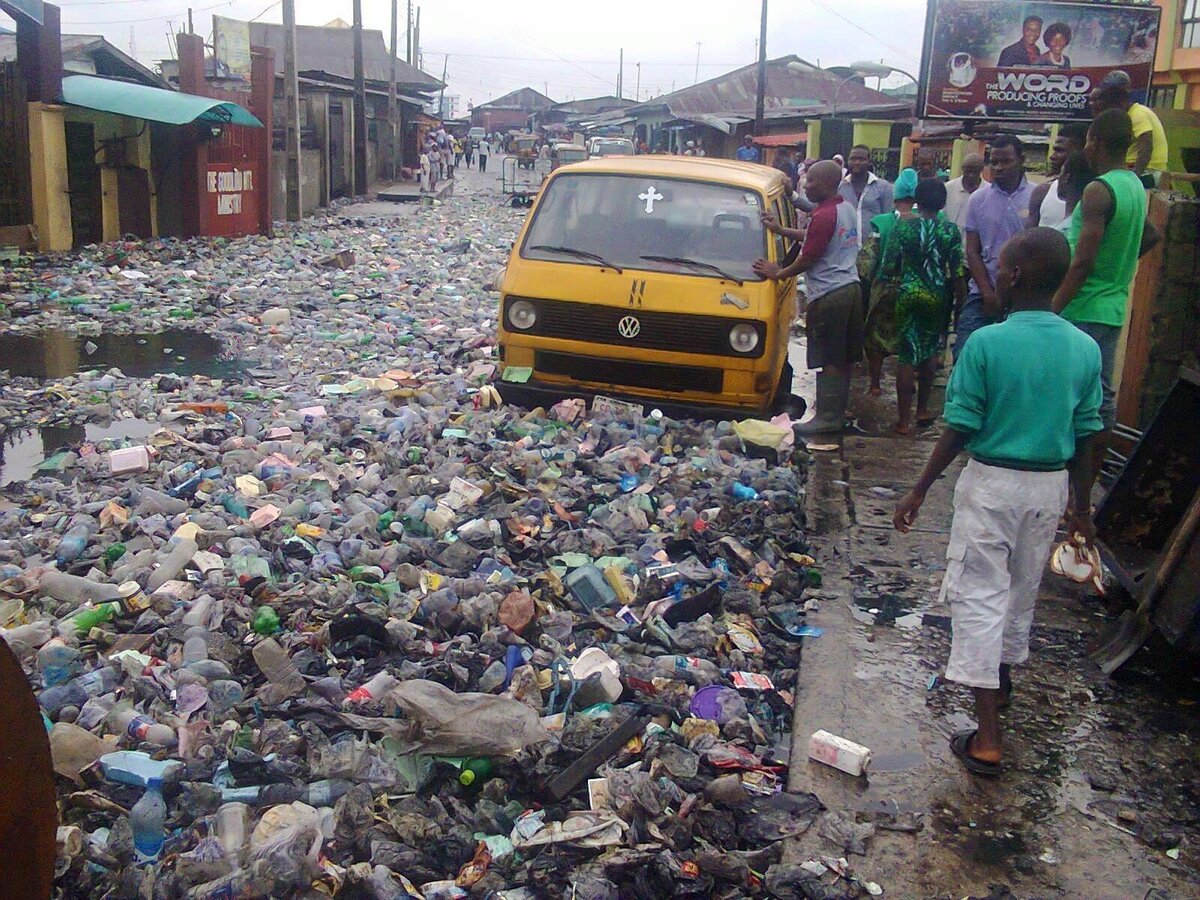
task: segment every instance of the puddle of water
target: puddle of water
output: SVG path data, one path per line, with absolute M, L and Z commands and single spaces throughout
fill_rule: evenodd
M 96 443 L 109 439 L 130 444 L 137 444 L 162 426 L 141 419 L 120 419 L 108 425 L 94 424 L 44 427 L 36 430 L 22 430 L 6 435 L 0 447 L 0 486 L 27 480 L 34 476 L 37 466 L 61 448 L 75 447 L 85 443 Z
M 222 356 L 225 347 L 218 339 L 197 330 L 169 329 L 158 333 L 81 335 L 62 330 L 49 329 L 26 334 L 0 333 L 0 365 L 14 375 L 49 379 L 66 377 L 81 371 L 117 367 L 128 376 L 145 377 L 159 373 L 228 377 L 240 371 L 239 361 Z M 89 353 L 88 345 L 95 345 L 95 350 Z
M 927 762 L 924 754 L 913 752 L 896 752 L 894 753 L 886 753 L 872 756 L 870 767 L 872 774 L 902 771 L 922 766 Z

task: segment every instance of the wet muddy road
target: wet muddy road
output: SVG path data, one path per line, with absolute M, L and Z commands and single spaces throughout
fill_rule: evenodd
M 962 464 L 956 464 L 930 493 L 917 528 L 905 537 L 890 528 L 894 502 L 914 481 L 937 435 L 933 428 L 906 439 L 891 434 L 895 403 L 890 379 L 879 401 L 861 396 L 865 378 L 858 379 L 852 404 L 862 432 L 843 437 L 840 451 L 817 453 L 808 484 L 809 531 L 825 574 L 819 610 L 807 622 L 825 629 L 822 638 L 807 640 L 799 673 L 790 789 L 814 791 L 831 810 L 852 810 L 879 827 L 863 855 L 848 857 L 860 876 L 878 882 L 896 897 L 1047 897 L 1127 898 L 1200 896 L 1200 778 L 1200 683 L 1192 670 L 1174 671 L 1161 662 L 1171 654 L 1160 648 L 1144 649 L 1113 678 L 1106 678 L 1087 657 L 1087 642 L 1110 621 L 1102 601 L 1087 597 L 1079 587 L 1048 574 L 1043 585 L 1029 663 L 1019 669 L 1013 707 L 1005 714 L 1007 773 L 994 781 L 968 775 L 948 750 L 948 735 L 974 723 L 969 691 L 940 681 L 950 645 L 948 609 L 937 602 L 951 515 L 952 489 Z M 821 727 L 868 746 L 874 753 L 870 778 L 857 779 L 806 760 L 808 736 Z M 843 852 L 813 828 L 787 850 L 794 862 Z

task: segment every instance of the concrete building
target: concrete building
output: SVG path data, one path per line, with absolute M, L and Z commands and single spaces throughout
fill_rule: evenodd
M 266 160 L 263 122 L 235 100 L 176 92 L 163 79 L 96 35 L 60 35 L 58 8 L 47 3 L 34 11 L 0 3 L 19 22 L 17 35 L 0 35 L 0 75 L 4 89 L 0 112 L 0 134 L 4 135 L 3 162 L 0 166 L 0 225 L 27 227 L 41 250 L 62 250 L 130 235 L 147 239 L 162 234 L 242 234 L 270 227 L 258 213 L 258 192 Z M 209 148 L 236 146 L 236 156 L 212 170 L 213 188 L 207 192 Z M 190 189 L 195 214 L 181 214 Z M 254 107 L 251 93 L 241 97 Z
M 1154 0 L 1163 10 L 1152 86 L 1149 101 L 1163 122 L 1170 146 L 1169 169 L 1200 174 L 1200 0 Z

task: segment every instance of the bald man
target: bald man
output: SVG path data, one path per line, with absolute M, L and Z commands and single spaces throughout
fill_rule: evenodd
M 963 237 L 965 248 L 965 226 L 968 202 L 972 194 L 982 185 L 983 157 L 977 153 L 970 153 L 962 159 L 962 176 L 949 181 L 946 186 L 947 198 L 944 215 L 958 227 Z
M 803 435 L 815 435 L 839 432 L 843 429 L 853 367 L 862 358 L 864 338 L 863 308 L 857 271 L 858 239 L 856 209 L 838 193 L 843 174 L 837 162 L 825 160 L 815 164 L 808 170 L 805 189 L 808 200 L 815 205 L 804 241 L 794 259 L 785 259 L 783 266 L 760 258 L 754 264 L 754 271 L 761 277 L 785 281 L 803 272 L 808 300 L 806 323 L 808 369 L 817 369 L 815 417 L 799 426 Z
M 915 487 L 897 505 L 893 524 L 903 534 L 912 529 L 929 488 L 963 449 L 972 457 L 957 480 L 942 597 L 951 605 L 952 645 L 944 676 L 974 689 L 978 728 L 955 733 L 949 744 L 970 773 L 999 775 L 1003 753 L 998 709 L 1008 704 L 1013 690 L 1012 667 L 1027 661 L 1036 597 L 1071 482 L 1077 497 L 1088 497 L 1093 437 L 1103 429 L 1100 351 L 1095 342 L 1055 313 L 1051 305 L 1072 261 L 1067 239 L 1058 231 L 1041 227 L 1019 232 L 1001 248 L 994 286 L 1007 320 L 975 331 L 965 343 L 947 387 L 944 414 L 946 427 Z M 1096 539 L 1088 502 L 1072 510 L 1071 529 L 1090 542 Z

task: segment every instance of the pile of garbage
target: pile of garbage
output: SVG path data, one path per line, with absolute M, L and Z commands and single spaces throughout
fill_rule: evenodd
M 250 360 L 241 376 L 82 374 L 46 388 L 12 377 L 24 422 L 74 413 L 109 375 L 105 414 L 131 413 L 154 424 L 151 436 L 131 446 L 81 443 L 33 478 L 0 488 L 0 635 L 26 668 L 49 730 L 60 801 L 58 883 L 70 895 L 218 898 L 230 896 L 461 897 L 838 897 L 880 892 L 838 859 L 784 866 L 781 842 L 808 829 L 824 809 L 815 795 L 786 793 L 793 684 L 803 641 L 820 635 L 804 623 L 807 589 L 821 581 L 804 534 L 805 454 L 787 422 L 679 422 L 648 408 L 571 399 L 532 412 L 496 403 L 491 325 L 496 314 L 481 273 L 502 259 L 503 231 L 456 276 L 446 254 L 419 247 L 401 259 L 401 242 L 355 223 L 330 224 L 323 235 L 373 261 L 340 269 L 301 261 L 253 306 L 236 301 L 269 280 L 252 260 L 263 239 L 175 246 L 187 259 L 163 263 L 156 303 L 169 303 L 171 273 L 203 256 L 212 306 L 205 319 Z M 413 217 L 407 240 L 438 222 L 450 234 L 444 209 Z M 42 297 L 32 318 L 63 315 Z M 149 267 L 131 248 L 124 266 Z M 436 258 L 417 275 L 419 253 Z

